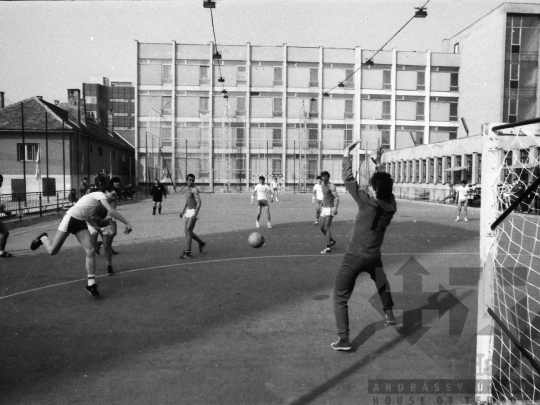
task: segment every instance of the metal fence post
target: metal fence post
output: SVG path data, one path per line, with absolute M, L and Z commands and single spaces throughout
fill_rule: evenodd
M 19 220 L 22 221 L 22 217 L 21 200 L 21 195 L 19 192 L 18 197 L 18 206 Z
M 56 191 L 57 207 L 57 215 L 60 211 L 59 198 L 59 193 L 60 192 Z
M 39 208 L 40 218 L 42 218 L 42 193 L 39 193 Z

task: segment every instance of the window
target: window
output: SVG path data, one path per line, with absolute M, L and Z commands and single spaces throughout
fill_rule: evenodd
M 237 177 L 240 179 L 245 177 L 245 159 L 243 158 L 237 158 L 236 163 Z
M 273 147 L 281 147 L 283 146 L 282 139 L 282 129 L 280 128 L 273 128 Z
M 420 160 L 414 160 L 414 182 L 417 183 L 419 182 L 419 178 L 420 164 Z
M 512 63 L 511 65 L 510 63 L 510 81 L 509 86 L 510 84 L 510 89 L 518 89 L 519 85 L 519 64 Z
M 391 89 L 391 71 L 389 70 L 383 70 L 383 89 Z
M 422 178 L 422 183 L 425 183 L 427 178 L 427 159 L 421 159 L 421 169 L 422 173 L 421 180 Z
M 246 82 L 246 67 L 244 66 L 238 66 L 237 69 L 237 83 L 240 84 L 245 84 Z
M 318 79 L 318 68 L 310 68 L 310 79 L 309 86 L 312 87 L 318 87 L 319 84 Z
M 511 48 L 511 53 L 520 53 L 521 33 L 521 29 L 519 28 L 514 28 L 512 29 Z
M 99 156 L 103 156 L 103 151 L 102 147 L 98 147 L 98 154 Z
M 459 43 L 455 43 L 453 49 L 454 54 L 460 53 L 459 52 Z
M 462 178 L 462 170 L 458 170 L 454 171 L 454 183 L 460 183 Z M 461 167 L 462 165 L 462 157 L 460 156 L 456 156 L 456 167 Z
M 163 66 L 162 64 L 162 83 L 172 83 L 172 65 L 168 64 L 164 64 Z
M 354 100 L 352 99 L 346 99 L 345 102 L 345 110 L 344 117 L 347 118 L 353 118 L 354 116 Z
M 450 103 L 449 121 L 457 121 L 458 119 L 458 104 L 459 103 L 455 102 Z
M 163 115 L 172 115 L 172 96 L 162 96 L 162 100 L 161 113 Z
M 345 129 L 344 132 L 344 140 L 345 146 L 352 144 L 353 134 L 353 130 L 351 129 Z
M 42 191 L 43 189 L 42 195 L 45 196 L 55 196 L 56 194 L 56 179 L 54 178 L 42 178 Z
M 477 182 L 480 183 L 481 183 L 482 167 L 482 155 L 480 154 L 478 154 L 478 162 L 477 171 L 478 175 Z
M 434 183 L 434 175 L 435 175 L 434 171 L 435 159 L 431 158 L 427 160 L 429 160 L 429 183 Z
M 442 183 L 442 167 L 443 161 L 442 163 L 442 158 L 436 158 L 437 160 L 437 171 L 436 182 L 438 183 Z
M 508 122 L 511 123 L 517 122 L 517 118 L 518 100 L 515 98 L 511 98 L 510 97 L 509 102 Z
M 199 112 L 202 113 L 204 112 L 205 113 L 209 111 L 209 98 L 207 97 L 200 97 L 199 100 Z
M 458 91 L 459 89 L 459 76 L 457 72 L 452 72 L 450 75 L 450 91 Z
M 308 132 L 308 147 L 311 148 L 318 148 L 318 130 L 316 129 L 309 129 Z
M 85 103 L 88 104 L 96 104 L 97 102 L 96 96 L 85 96 Z
M 316 176 L 317 176 L 318 170 L 317 160 L 313 159 L 308 159 L 308 180 L 315 180 Z
M 310 111 L 309 110 L 310 117 L 318 117 L 318 100 L 314 98 L 313 97 L 310 101 L 309 105 Z
M 283 68 L 281 67 L 274 67 L 274 85 L 282 85 L 283 83 Z
M 383 100 L 382 107 L 382 118 L 383 120 L 387 120 L 391 119 L 391 115 L 390 100 Z
M 122 154 L 122 162 L 125 163 L 126 161 L 126 159 L 125 154 Z
M 383 148 L 384 149 L 389 149 L 390 145 L 390 131 L 388 130 L 383 130 L 381 134 L 381 145 Z
M 272 174 L 275 175 L 281 175 L 282 171 L 282 159 L 280 158 L 276 158 L 272 159 Z
M 424 121 L 425 119 L 425 103 L 423 102 L 417 102 L 416 105 L 416 120 L 419 121 Z
M 346 88 L 353 88 L 354 86 L 354 70 L 350 69 L 346 69 L 345 72 L 345 78 L 344 83 Z
M 425 90 L 425 72 L 423 71 L 418 71 L 417 74 L 417 90 Z
M 200 66 L 200 70 L 199 81 L 201 83 L 209 83 L 210 79 L 209 78 L 209 67 L 207 66 Z
M 467 164 L 467 170 L 466 172 L 467 176 L 467 180 L 469 184 L 472 183 L 472 165 L 473 155 L 471 154 L 467 155 L 466 154 Z
M 236 128 L 236 147 L 243 147 L 245 143 L 245 132 L 244 128 Z
M 246 108 L 246 98 L 242 96 L 238 96 L 237 98 L 236 113 L 237 115 L 241 115 L 245 114 Z
M 19 143 L 21 144 L 17 144 L 18 161 L 36 161 L 39 148 L 39 144 L 35 143 L 24 143 L 26 144 Z
M 280 97 L 276 97 L 274 98 L 273 99 L 273 116 L 276 117 L 281 117 L 283 112 L 282 107 L 282 98 Z
M 449 134 L 449 140 L 457 139 L 457 132 L 453 131 L 450 131 Z

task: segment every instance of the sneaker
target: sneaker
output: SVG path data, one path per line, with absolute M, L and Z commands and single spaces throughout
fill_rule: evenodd
M 324 254 L 331 253 L 331 248 L 329 247 L 327 247 L 322 251 L 319 253 Z
M 97 289 L 97 285 L 95 284 L 91 285 L 93 286 L 86 286 L 86 291 L 91 295 L 94 297 L 100 297 L 100 295 Z
M 205 240 L 204 242 L 203 240 L 199 245 L 199 252 L 202 253 L 204 248 L 206 244 Z
M 186 253 L 186 251 L 183 251 L 183 253 L 180 257 L 180 259 L 192 259 L 193 257 L 191 253 Z
M 466 222 L 470 221 L 466 218 L 463 220 Z
M 256 222 L 256 227 L 259 228 L 260 226 L 259 222 L 257 220 Z
M 317 220 L 316 220 L 313 225 L 319 225 L 319 221 Z
M 96 254 L 99 255 L 100 255 L 100 250 L 103 244 L 103 242 L 102 241 L 98 241 L 96 247 Z
M 455 220 L 455 222 L 458 222 L 460 219 L 458 216 Z
M 113 267 L 110 265 L 108 265 L 107 268 L 107 275 L 109 276 L 113 276 L 114 274 Z
M 268 223 L 267 227 L 270 229 L 272 229 L 272 227 L 270 223 Z
M 332 349 L 336 350 L 347 351 L 351 350 L 352 346 L 348 338 L 340 338 L 335 342 L 331 344 Z
M 46 233 L 41 233 L 37 238 L 32 241 L 30 246 L 31 250 L 35 250 L 40 247 L 43 243 L 41 240 L 41 238 L 49 235 Z
M 388 310 L 386 311 L 385 312 L 386 326 L 395 326 L 398 324 L 396 320 L 392 310 Z
M 331 247 L 334 246 L 337 242 L 336 241 L 332 239 L 329 245 L 327 246 Z
M 111 251 L 113 255 L 119 254 L 119 252 L 118 252 L 113 249 L 112 248 L 111 246 Z

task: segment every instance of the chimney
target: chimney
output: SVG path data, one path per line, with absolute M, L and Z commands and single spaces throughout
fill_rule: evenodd
M 3 109 L 5 105 L 4 104 L 4 96 L 5 92 L 0 91 L 0 109 Z
M 59 100 L 54 100 L 54 105 L 57 106 L 59 105 Z
M 43 97 L 41 96 L 37 96 L 35 97 L 41 101 L 43 100 Z

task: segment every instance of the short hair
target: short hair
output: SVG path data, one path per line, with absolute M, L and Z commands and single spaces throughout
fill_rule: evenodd
M 389 173 L 383 172 L 375 172 L 370 179 L 369 183 L 375 191 L 377 199 L 383 200 L 387 201 L 391 199 L 392 195 L 392 190 L 394 181 Z
M 3 175 L 0 174 L 0 180 L 3 180 Z
M 191 179 L 195 180 L 195 175 L 191 173 L 186 176 L 186 180 L 190 178 L 193 178 Z
M 330 179 L 330 175 L 329 172 L 325 171 L 322 171 L 320 176 L 321 176 L 322 179 L 322 176 L 328 176 Z
M 316 180 L 322 180 L 322 178 L 320 175 L 316 177 Z
M 121 179 L 117 176 L 114 177 L 113 176 L 110 180 L 110 183 L 113 184 L 117 182 L 117 183 L 121 183 Z
M 84 176 L 83 180 L 87 180 L 89 178 L 85 177 Z
M 116 190 L 113 186 L 112 184 L 107 184 L 103 187 L 102 192 L 106 193 L 104 192 L 114 192 L 112 191 L 116 192 Z
M 466 184 L 467 182 L 467 180 L 463 179 L 462 181 L 461 179 L 461 184 Z
M 262 176 L 259 176 L 259 180 L 266 180 L 264 176 L 260 175 Z

